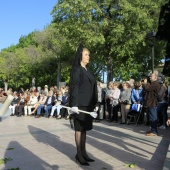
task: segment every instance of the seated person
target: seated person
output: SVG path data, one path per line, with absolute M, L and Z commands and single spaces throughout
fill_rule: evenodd
M 57 109 L 57 115 L 61 114 L 60 113 L 60 109 L 62 108 L 61 103 L 61 101 L 56 99 L 55 102 L 55 104 L 52 108 L 50 115 L 50 117 L 53 117 L 55 109 L 56 111 Z
M 18 116 L 20 116 L 24 114 L 23 111 L 23 110 L 25 103 L 25 98 L 27 95 L 27 93 L 25 93 L 21 92 L 20 95 L 20 100 L 15 108 L 15 114 Z
M 14 99 L 12 101 L 10 106 L 8 107 L 10 108 L 12 112 L 11 116 L 14 116 L 15 114 L 15 108 L 20 100 L 20 97 L 18 97 L 18 93 L 15 91 L 13 94 Z
M 69 119 L 68 112 L 66 108 L 62 108 L 62 105 L 65 105 L 63 106 L 67 105 L 68 101 L 67 103 L 68 97 L 68 92 L 65 92 L 63 96 L 62 97 L 61 106 L 60 113 L 57 113 L 58 117 L 57 115 L 57 119 L 61 119 L 62 117 L 66 117 L 66 119 Z
M 30 113 L 35 114 L 36 110 L 37 110 L 39 105 L 44 105 L 45 102 L 47 98 L 47 95 L 46 97 L 44 92 L 42 92 L 42 93 L 39 100 L 38 101 L 35 105 L 35 107 L 33 111 Z
M 62 101 L 62 95 L 63 97 L 62 92 L 60 89 L 57 94 L 57 99 L 61 101 Z
M 24 106 L 24 112 L 26 117 L 28 113 L 28 115 L 31 115 L 31 109 L 34 108 L 37 102 L 38 101 L 36 95 L 35 97 L 35 92 L 31 92 L 30 99 L 27 104 L 27 105 Z M 28 111 L 28 112 L 27 113 L 27 111 Z
M 35 117 L 39 118 L 41 113 L 41 110 L 44 109 L 46 114 L 45 117 L 49 118 L 48 117 L 49 112 L 48 114 L 48 112 L 52 107 L 55 103 L 54 100 L 55 102 L 55 97 L 53 95 L 53 91 L 49 91 L 48 94 L 48 96 L 44 104 L 45 105 L 39 105 L 37 111 L 37 116 Z

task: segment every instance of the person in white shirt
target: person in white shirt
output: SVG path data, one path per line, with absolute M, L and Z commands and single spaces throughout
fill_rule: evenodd
M 39 101 L 35 104 L 35 108 L 34 109 L 31 113 L 31 114 L 35 114 L 36 110 L 37 110 L 39 105 L 44 105 L 45 102 L 47 98 L 47 95 L 46 97 L 44 91 L 40 96 L 40 97 Z
M 113 85 L 113 90 L 109 96 L 111 108 L 111 116 L 109 121 L 112 122 L 116 123 L 118 122 L 118 118 L 119 104 L 119 100 L 118 100 L 120 96 L 120 89 L 117 87 L 119 87 L 119 83 L 118 82 L 114 82 Z
M 37 101 L 37 97 L 36 97 L 34 92 L 31 92 L 30 100 L 28 102 L 26 106 L 24 106 L 24 110 L 25 116 L 33 114 L 31 112 L 32 107 L 33 108 L 34 108 L 38 100 Z

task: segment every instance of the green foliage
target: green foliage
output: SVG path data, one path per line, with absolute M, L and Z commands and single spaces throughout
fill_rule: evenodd
M 148 57 L 143 49 L 146 47 L 145 38 L 146 33 L 152 30 L 157 28 L 157 24 L 155 21 L 158 17 L 160 7 L 163 1 L 158 1 L 156 2 L 152 0 L 136 1 L 123 0 L 121 1 L 114 1 L 110 0 L 104 1 L 92 1 L 88 0 L 85 4 L 84 1 L 78 0 L 74 1 L 60 1 L 55 7 L 52 12 L 53 16 L 53 22 L 56 23 L 57 27 L 60 31 L 61 34 L 66 36 L 70 43 L 75 47 L 79 42 L 83 42 L 89 49 L 93 51 L 97 51 L 96 53 L 101 55 L 94 55 L 95 61 L 99 61 L 103 66 L 103 71 L 109 63 L 107 62 L 109 57 L 113 58 L 113 65 L 114 77 L 121 79 L 128 79 L 132 75 L 139 76 L 138 72 L 141 72 L 141 70 L 136 71 L 136 68 L 142 68 L 142 62 L 136 58 L 138 53 L 142 53 L 141 54 L 142 59 Z M 158 60 L 163 58 L 161 49 L 158 53 Z M 150 50 L 148 47 L 148 51 Z
M 10 158 L 2 158 L 4 159 L 0 159 L 0 165 L 5 164 L 9 161 L 13 160 Z
M 131 77 L 135 79 L 140 79 L 140 75 L 151 69 L 151 47 L 154 40 L 146 40 L 145 38 L 146 34 L 152 30 L 157 31 L 160 8 L 166 1 L 162 0 L 153 1 L 155 0 L 120 0 L 88 0 L 84 1 L 80 0 L 66 0 L 68 1 L 58 0 L 51 13 L 53 18 L 52 23 L 42 31 L 35 31 L 19 39 L 19 43 L 3 50 L 0 54 L 0 68 L 1 66 L 0 78 L 8 81 L 11 86 L 30 86 L 32 77 L 36 77 L 36 86 L 44 86 L 44 84 L 52 85 L 56 85 L 58 73 L 61 75 L 61 81 L 69 82 L 71 66 L 79 43 L 82 42 L 90 51 L 91 62 L 88 66 L 92 71 L 98 80 L 101 80 L 103 72 L 108 72 L 108 81 L 112 80 L 113 78 L 117 80 L 126 80 Z M 155 41 L 155 67 L 160 63 L 162 58 L 164 58 L 165 49 L 165 43 L 161 41 Z M 18 79 L 16 80 L 16 75 L 19 75 Z M 57 71 L 61 66 L 61 70 Z
M 6 150 L 14 150 L 14 148 L 9 148 Z

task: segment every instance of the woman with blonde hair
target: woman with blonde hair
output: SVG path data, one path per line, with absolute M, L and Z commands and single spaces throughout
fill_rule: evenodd
M 40 98 L 36 104 L 35 103 L 35 107 L 34 110 L 30 113 L 35 115 L 36 110 L 37 110 L 39 105 L 44 105 L 45 102 L 47 98 L 47 95 L 46 97 L 44 92 L 43 92 L 40 97 Z
M 130 86 L 128 82 L 122 82 L 122 85 L 123 89 L 120 94 L 120 98 L 119 101 L 121 106 L 121 110 L 122 120 L 120 124 L 126 124 L 127 114 L 130 110 L 131 104 L 131 90 Z
M 118 118 L 119 104 L 119 100 L 118 102 L 120 95 L 120 89 L 117 87 L 119 87 L 119 83 L 118 82 L 114 82 L 113 85 L 113 90 L 109 96 L 110 101 L 111 113 L 110 122 L 114 121 L 112 122 L 116 123 L 118 122 Z

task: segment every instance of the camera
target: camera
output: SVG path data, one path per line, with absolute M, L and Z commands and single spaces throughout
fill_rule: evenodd
M 150 79 L 151 73 L 143 73 L 145 74 L 141 74 L 142 79 L 141 80 L 142 83 L 144 80 L 145 79 L 147 79 L 147 82 L 150 83 L 151 83 Z
M 158 73 L 158 78 L 157 79 L 159 83 L 159 84 L 163 84 L 165 81 L 165 77 L 162 73 Z

